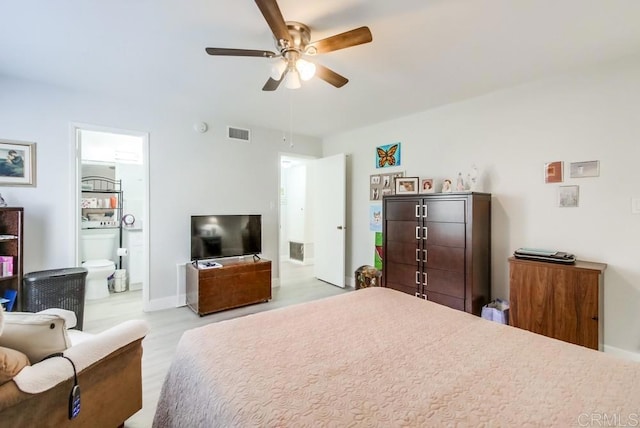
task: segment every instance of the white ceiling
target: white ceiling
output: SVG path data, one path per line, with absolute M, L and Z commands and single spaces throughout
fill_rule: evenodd
M 270 60 L 261 58 L 212 57 L 204 52 L 206 46 L 274 50 L 273 37 L 256 4 L 250 0 L 3 0 L 0 5 L 0 74 L 116 97 L 128 102 L 139 99 L 154 103 L 169 103 L 236 126 L 260 126 L 320 137 L 398 117 L 592 64 L 640 54 L 640 0 L 279 0 L 284 19 L 303 22 L 311 27 L 313 41 L 366 24 L 371 29 L 374 42 L 319 56 L 315 59 L 351 80 L 339 90 L 318 79 L 303 83 L 303 89 L 266 92 L 260 90 L 269 76 Z

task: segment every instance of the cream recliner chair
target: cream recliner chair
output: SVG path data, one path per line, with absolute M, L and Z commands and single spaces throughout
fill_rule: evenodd
M 4 313 L 0 308 L 0 420 L 2 425 L 20 427 L 34 426 L 114 427 L 123 426 L 125 421 L 142 407 L 142 380 L 141 371 L 142 341 L 149 330 L 148 324 L 141 320 L 126 321 L 98 334 L 91 334 L 76 330 L 67 330 L 75 325 L 76 320 L 74 312 L 60 309 L 50 309 L 37 313 Z M 60 351 L 73 362 L 81 391 L 80 412 L 76 418 L 69 420 L 69 404 L 70 392 L 74 385 L 74 370 L 68 359 L 59 357 L 43 358 Z

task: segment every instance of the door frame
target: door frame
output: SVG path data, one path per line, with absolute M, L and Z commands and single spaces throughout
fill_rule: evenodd
M 308 162 L 322 157 L 319 156 L 309 155 L 287 152 L 278 152 L 278 204 L 277 208 L 278 224 L 278 238 L 277 242 L 278 260 L 278 277 L 274 281 L 274 286 L 279 286 L 281 277 L 281 266 L 283 262 L 282 256 L 280 253 L 282 222 L 282 194 L 281 190 L 283 185 L 282 180 L 282 158 L 296 158 L 304 160 Z
M 81 144 L 78 133 L 82 130 L 134 136 L 142 139 L 144 187 L 143 206 L 144 213 L 142 218 L 143 230 L 143 283 L 142 287 L 143 293 L 143 311 L 147 311 L 150 307 L 149 277 L 150 263 L 149 256 L 150 252 L 149 239 L 150 224 L 149 219 L 149 183 L 150 179 L 149 154 L 149 133 L 82 123 L 71 122 L 69 132 L 71 165 L 69 178 L 72 203 L 69 212 L 69 217 L 71 222 L 70 229 L 73 233 L 71 256 L 76 266 L 80 266 L 80 260 L 81 200 Z

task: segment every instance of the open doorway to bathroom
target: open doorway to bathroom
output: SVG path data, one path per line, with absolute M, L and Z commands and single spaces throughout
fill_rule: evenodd
M 279 277 L 279 284 L 286 287 L 299 285 L 314 279 L 314 250 L 313 223 L 314 219 L 313 198 L 309 197 L 313 194 L 313 182 L 310 178 L 310 170 L 311 166 L 309 163 L 313 158 L 284 154 L 280 158 L 280 185 L 279 252 L 280 256 Z
M 124 298 L 143 309 L 148 301 L 148 164 L 148 137 L 146 133 L 108 129 L 78 124 L 75 128 L 76 168 L 74 180 L 76 186 L 77 202 L 76 253 L 77 263 L 87 268 L 86 299 L 88 303 L 107 302 L 116 298 L 120 303 Z M 87 305 L 88 312 L 95 305 Z

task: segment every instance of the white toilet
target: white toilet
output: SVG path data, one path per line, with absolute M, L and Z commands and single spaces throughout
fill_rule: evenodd
M 109 259 L 113 257 L 115 248 L 115 234 L 83 234 L 82 238 L 83 260 L 82 267 L 86 268 L 88 272 L 86 279 L 85 294 L 85 299 L 90 300 L 104 298 L 109 296 L 108 283 L 108 278 L 113 275 L 116 269 L 114 262 Z

